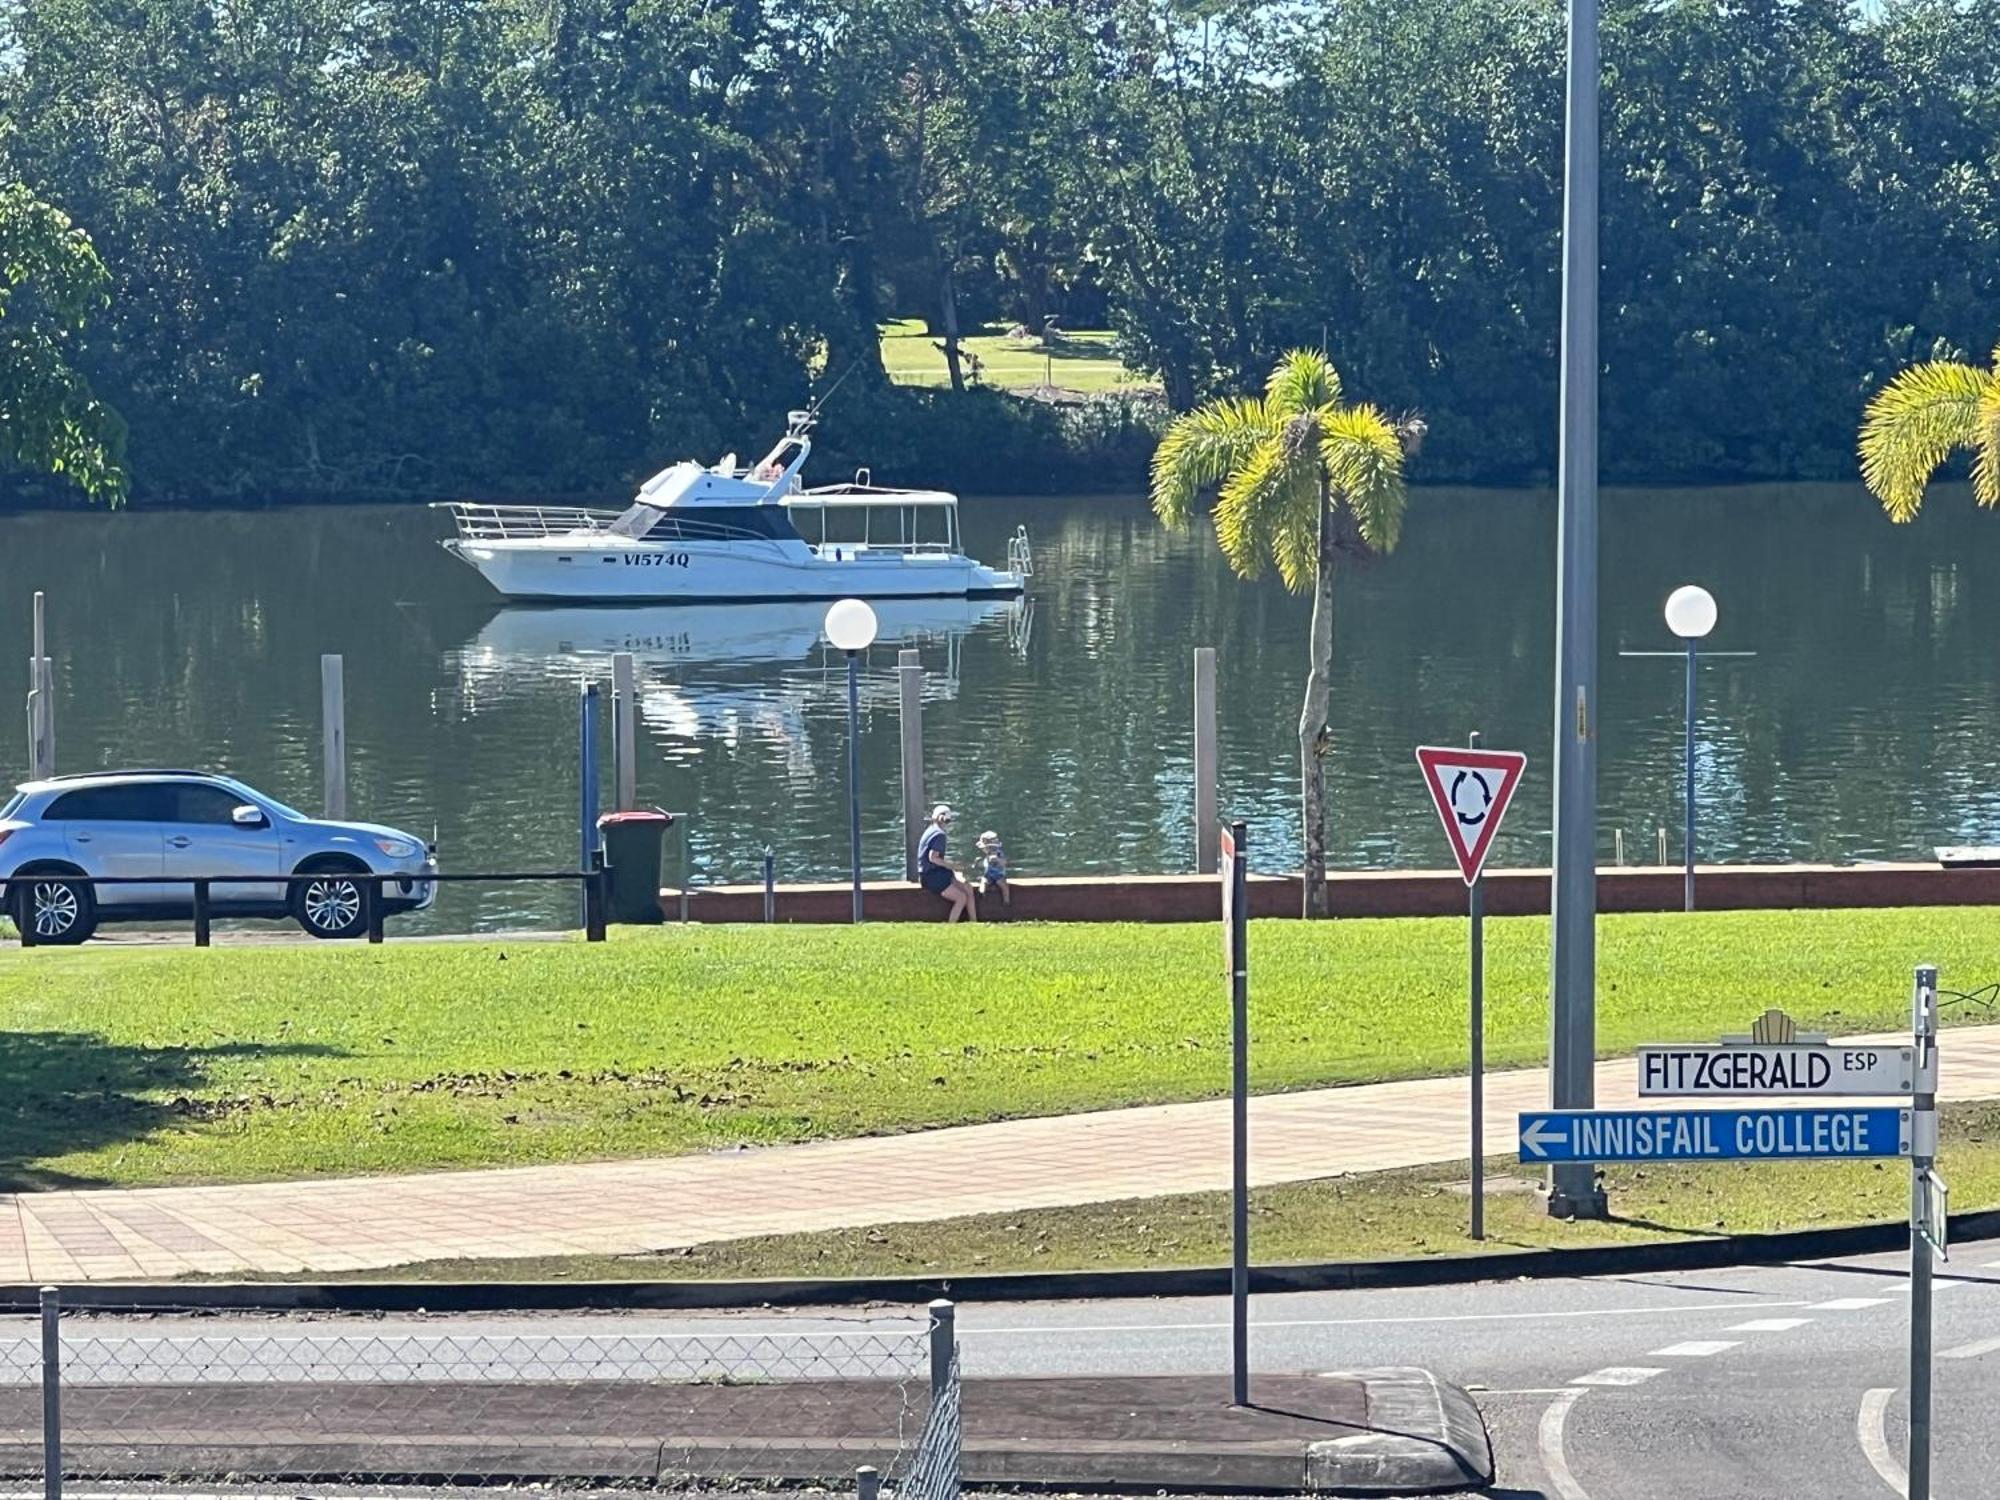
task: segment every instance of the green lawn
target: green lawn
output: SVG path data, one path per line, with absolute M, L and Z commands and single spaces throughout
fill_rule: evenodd
M 679 928 L 619 933 L 605 946 L 563 942 L 0 950 L 0 1182 L 167 1183 L 623 1156 L 866 1133 L 1221 1094 L 1229 1074 L 1218 940 L 1214 925 L 883 926 Z M 1706 1038 L 1783 1004 L 1804 1024 L 1839 1032 L 1903 1025 L 1912 964 L 1933 959 L 1966 988 L 1991 979 L 2000 912 L 1956 910 L 1612 916 L 1600 922 L 1600 1047 L 1614 1053 L 1644 1040 Z M 1465 1055 L 1464 922 L 1446 919 L 1253 924 L 1254 1084 L 1264 1090 L 1458 1071 Z M 1545 919 L 1489 922 L 1489 1056 L 1495 1066 L 1541 1062 L 1547 1033 Z
M 1403 1258 L 1523 1248 L 1573 1248 L 1904 1220 L 1908 1212 L 1909 1172 L 1903 1161 L 1691 1164 L 1607 1169 L 1611 1221 L 1571 1223 L 1549 1219 L 1540 1197 L 1512 1157 L 1490 1160 L 1486 1242 L 1468 1237 L 1469 1185 L 1467 1163 L 1327 1179 L 1252 1192 L 1252 1257 L 1256 1263 Z M 1230 1258 L 1228 1195 L 1206 1193 L 718 1242 L 681 1251 L 632 1256 L 430 1261 L 342 1278 L 364 1280 L 616 1280 L 961 1275 L 975 1273 L 1222 1265 Z M 2000 1105 L 1983 1104 L 1946 1111 L 1939 1162 L 1957 1212 L 2000 1205 Z
M 1046 354 L 1039 338 L 1009 339 L 1003 329 L 991 328 L 962 339 L 962 347 L 980 362 L 979 381 L 986 386 L 1009 390 L 1026 390 L 1052 383 L 1057 388 L 1080 392 L 1136 389 L 1148 383 L 1144 376 L 1126 369 L 1113 350 L 1114 335 L 1107 329 L 1065 332 L 1059 351 Z M 885 368 L 894 383 L 939 386 L 948 384 L 948 372 L 939 337 L 927 333 L 922 320 L 905 320 L 884 325 L 881 345 Z

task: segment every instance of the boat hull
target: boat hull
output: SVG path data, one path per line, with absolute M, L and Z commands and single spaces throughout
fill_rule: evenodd
M 993 569 L 961 555 L 832 547 L 821 551 L 798 542 L 760 545 L 686 543 L 670 546 L 593 538 L 571 542 L 556 538 L 517 542 L 448 541 L 443 545 L 505 597 L 522 602 L 681 603 L 769 602 L 844 598 L 1007 598 L 1023 593 L 1025 581 L 1020 575 Z

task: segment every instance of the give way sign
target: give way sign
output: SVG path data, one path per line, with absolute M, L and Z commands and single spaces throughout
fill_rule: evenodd
M 1415 754 L 1464 880 L 1469 886 L 1477 880 L 1500 824 L 1525 769 L 1526 757 L 1522 752 L 1440 747 L 1418 747 Z

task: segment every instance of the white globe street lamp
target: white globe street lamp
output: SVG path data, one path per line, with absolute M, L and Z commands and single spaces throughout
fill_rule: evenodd
M 835 602 L 826 613 L 824 627 L 828 641 L 846 654 L 848 699 L 848 772 L 850 803 L 852 921 L 858 924 L 862 919 L 863 894 L 861 836 L 858 674 L 859 654 L 875 641 L 879 624 L 874 610 L 864 601 L 848 597 Z
M 1684 585 L 1672 591 L 1665 603 L 1664 616 L 1669 629 L 1678 637 L 1691 642 L 1707 636 L 1717 623 L 1718 613 L 1716 602 L 1708 591 L 1697 585 Z
M 1714 629 L 1718 616 L 1717 603 L 1711 594 L 1701 586 L 1689 584 L 1675 589 L 1666 600 L 1663 612 L 1668 629 L 1686 643 L 1686 663 L 1684 893 L 1684 910 L 1693 911 L 1695 900 L 1696 799 L 1695 722 L 1698 642 Z

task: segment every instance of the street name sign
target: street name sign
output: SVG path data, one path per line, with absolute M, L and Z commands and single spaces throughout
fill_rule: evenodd
M 1638 1049 L 1638 1093 L 1643 1097 L 1720 1097 L 1754 1095 L 1884 1096 L 1909 1095 L 1918 1083 L 1914 1047 L 1806 1043 L 1790 1045 L 1738 1045 L 1737 1044 L 1647 1045 Z
M 1523 752 L 1422 746 L 1415 753 L 1463 880 L 1470 887 L 1477 879 L 1527 763 Z
M 1905 1107 L 1710 1108 L 1706 1109 L 1551 1111 L 1522 1112 L 1519 1117 L 1521 1161 L 1532 1163 L 1901 1157 L 1911 1155 L 1911 1111 Z

